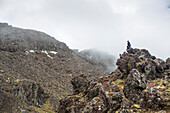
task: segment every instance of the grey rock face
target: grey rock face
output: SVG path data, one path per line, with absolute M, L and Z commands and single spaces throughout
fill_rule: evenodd
M 73 86 L 74 92 L 74 94 L 78 94 L 78 93 L 86 91 L 89 85 L 89 82 L 84 75 L 79 75 L 81 76 L 77 76 L 73 78 L 71 82 Z
M 133 69 L 128 76 L 126 81 L 125 84 L 124 89 L 123 91 L 127 99 L 128 98 L 130 100 L 131 100 L 135 103 L 136 103 L 140 102 L 138 101 L 141 97 L 142 92 L 146 87 L 146 79 L 137 69 Z

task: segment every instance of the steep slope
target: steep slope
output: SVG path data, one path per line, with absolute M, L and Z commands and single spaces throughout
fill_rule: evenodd
M 59 100 L 63 98 L 67 95 L 73 93 L 72 89 L 71 80 L 73 76 L 79 75 L 83 75 L 87 76 L 89 80 L 93 80 L 93 79 L 98 77 L 104 75 L 104 73 L 89 63 L 87 59 L 83 58 L 72 51 L 63 43 L 56 40 L 52 37 L 44 33 L 32 30 L 29 30 L 12 27 L 5 23 L 0 23 L 0 112 L 16 113 L 19 112 L 56 112 L 56 109 L 59 103 Z
M 77 76 L 73 78 L 71 82 L 73 86 L 74 90 L 74 94 L 68 96 L 60 101 L 60 104 L 58 109 L 58 113 L 131 113 L 135 112 L 140 113 L 159 113 L 161 112 L 166 113 L 170 113 L 170 83 L 169 79 L 170 75 L 170 58 L 167 59 L 166 62 L 151 55 L 147 50 L 143 49 L 134 49 L 132 47 L 129 53 L 124 52 L 117 61 L 118 68 L 110 75 L 104 76 L 99 78 L 94 81 L 88 81 L 85 76 Z

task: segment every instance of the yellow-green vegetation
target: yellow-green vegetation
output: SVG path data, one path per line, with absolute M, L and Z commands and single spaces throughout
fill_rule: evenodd
M 120 89 L 121 92 L 123 92 L 124 85 L 125 81 L 121 79 L 117 79 L 117 80 L 112 82 L 113 85 L 117 85 Z
M 84 93 L 80 93 L 78 94 L 69 96 L 72 97 L 81 97 L 85 94 Z
M 16 79 L 15 82 L 18 83 L 20 82 L 20 79 Z
M 145 63 L 145 61 L 141 61 L 141 62 L 136 63 L 136 67 L 137 66 L 141 65 Z
M 139 104 L 133 104 L 129 110 L 132 112 L 139 113 L 143 112 L 142 111 L 141 108 Z
M 142 113 L 141 109 L 129 109 L 131 112 L 136 113 Z
M 158 85 L 160 86 L 156 87 L 156 89 L 160 89 L 164 90 L 165 88 L 165 86 L 160 85 L 162 86 Z
M 35 107 L 36 106 L 31 106 L 36 112 L 41 113 L 57 113 L 54 111 L 53 110 L 49 100 L 47 100 L 46 103 L 41 106 L 41 108 Z
M 135 108 L 133 107 L 140 109 L 140 105 L 139 104 L 135 104 L 130 107 Z
M 168 89 L 165 90 L 165 91 L 170 93 L 170 87 L 168 85 Z
M 145 64 L 145 63 L 147 60 L 146 58 L 145 60 L 141 60 L 141 62 L 137 62 L 136 65 L 137 66 Z
M 114 113 L 119 113 L 121 109 L 119 109 Z
M 147 88 L 143 91 L 146 92 L 147 92 Z
M 124 81 L 122 79 L 118 79 L 114 82 L 119 85 L 125 84 L 124 83 Z

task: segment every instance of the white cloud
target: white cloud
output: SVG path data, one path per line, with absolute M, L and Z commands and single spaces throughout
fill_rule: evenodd
M 127 15 L 136 13 L 137 8 L 138 9 L 136 5 L 136 1 L 135 3 L 134 0 L 127 0 L 129 1 L 125 0 L 107 0 L 111 6 L 113 10 L 113 13 L 120 14 L 127 14 Z
M 167 9 L 170 3 L 170 0 L 0 0 L 0 12 L 1 16 L 0 21 L 6 21 L 13 25 L 25 28 L 29 28 L 38 30 L 43 31 L 55 37 L 59 40 L 64 42 L 71 48 L 77 48 L 81 49 L 90 48 L 95 48 L 106 51 L 113 54 L 117 55 L 125 50 L 126 46 L 126 40 L 130 40 L 133 47 L 137 47 L 150 49 L 151 53 L 152 53 L 164 59 L 169 56 L 170 46 L 169 44 L 170 40 L 169 35 L 170 37 L 170 10 Z

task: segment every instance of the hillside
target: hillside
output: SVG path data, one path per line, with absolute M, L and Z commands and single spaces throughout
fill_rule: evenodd
M 58 109 L 58 113 L 170 113 L 170 80 L 169 82 L 170 75 L 170 58 L 164 61 L 151 55 L 146 49 L 135 49 L 131 48 L 129 53 L 124 52 L 123 54 L 120 54 L 120 58 L 116 61 L 117 68 L 112 74 L 105 76 L 99 78 L 93 81 L 89 81 L 85 76 L 77 76 L 73 78 L 71 82 L 73 86 L 74 94 L 68 96 L 60 101 L 60 104 Z
M 55 113 L 59 104 L 59 100 L 73 93 L 71 82 L 72 78 L 78 75 L 82 75 L 86 76 L 90 81 L 106 74 L 104 72 L 98 69 L 93 65 L 89 63 L 90 61 L 78 55 L 74 52 L 68 48 L 66 44 L 58 41 L 54 38 L 44 33 L 37 31 L 13 27 L 5 23 L 0 23 L 0 112 L 14 113 L 27 112 L 35 113 L 39 112 L 40 113 L 53 112 Z

